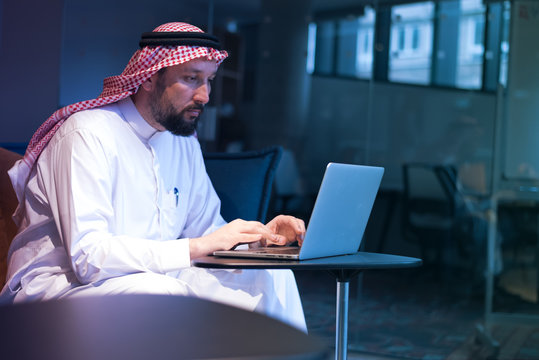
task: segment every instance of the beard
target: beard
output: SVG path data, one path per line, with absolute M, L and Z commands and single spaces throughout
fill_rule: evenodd
M 201 114 L 203 110 L 203 105 L 192 105 L 185 108 L 178 113 L 171 105 L 165 106 L 162 105 L 157 102 L 152 102 L 152 114 L 155 120 L 168 131 L 177 136 L 190 136 L 194 134 L 196 130 L 200 117 L 198 116 L 191 119 L 185 114 L 192 110 L 199 110 Z

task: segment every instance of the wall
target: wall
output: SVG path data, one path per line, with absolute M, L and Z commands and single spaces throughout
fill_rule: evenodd
M 307 47 L 309 0 L 297 0 L 293 2 L 282 0 L 262 1 L 262 21 L 259 27 L 259 42 L 257 48 L 246 51 L 257 51 L 257 72 L 256 96 L 254 114 L 244 122 L 248 126 L 250 136 L 248 140 L 251 147 L 262 147 L 278 143 L 286 147 L 293 147 L 298 138 L 302 136 L 309 104 L 309 78 L 305 71 L 305 66 Z
M 496 111 L 496 94 L 461 90 L 360 81 L 307 75 L 305 71 L 308 15 L 313 13 L 316 2 L 302 1 L 291 3 L 280 0 L 264 0 L 262 9 L 257 79 L 258 83 L 255 106 L 248 106 L 244 121 L 249 128 L 248 147 L 258 148 L 277 143 L 293 151 L 308 190 L 316 192 L 327 162 L 335 161 L 379 165 L 387 168 L 382 185 L 387 188 L 402 188 L 401 167 L 404 162 L 416 161 L 442 163 L 454 163 L 458 166 L 478 163 L 484 176 L 475 190 L 486 191 L 490 183 L 491 162 Z
M 505 99 L 505 115 L 506 119 L 504 131 L 504 142 L 505 156 L 501 159 L 503 163 L 503 176 L 514 182 L 519 182 L 533 180 L 537 184 L 539 180 L 539 123 L 538 119 L 539 109 L 539 71 L 521 71 L 521 69 L 536 69 L 539 58 L 539 44 L 537 37 L 539 30 L 539 2 L 535 1 L 525 0 L 513 2 L 512 15 L 511 50 L 509 64 L 509 78 L 507 95 Z
M 207 9 L 184 1 L 157 0 L 147 1 L 117 0 L 113 2 L 105 0 L 82 1 L 74 0 L 64 0 L 66 4 L 64 12 L 63 46 L 60 79 L 60 105 L 64 106 L 79 101 L 94 98 L 99 95 L 102 89 L 102 82 L 105 77 L 121 73 L 132 55 L 138 48 L 138 43 L 141 33 L 151 31 L 158 25 L 171 21 L 187 21 L 201 27 L 205 28 L 208 17 Z
M 463 164 L 477 162 L 485 164 L 487 175 L 490 171 L 493 140 L 496 98 L 493 94 L 384 83 L 376 83 L 320 77 L 313 77 L 312 82 L 309 119 L 301 154 L 302 171 L 308 179 L 312 189 L 317 189 L 320 176 L 327 162 L 331 161 L 367 164 L 387 167 L 382 186 L 388 188 L 398 188 L 402 186 L 401 167 L 404 162 L 419 162 Z
M 2 78 L 2 90 L 0 98 L 0 143 L 24 143 L 28 142 L 33 132 L 50 114 L 58 105 L 62 18 L 63 0 L 39 1 L 17 0 L 4 0 L 2 4 L 0 40 L 0 78 Z
M 4 84 L 0 101 L 0 144 L 27 143 L 38 126 L 58 108 L 71 103 L 97 97 L 101 91 L 103 77 L 120 73 L 137 47 L 140 34 L 168 21 L 188 21 L 203 27 L 208 20 L 208 7 L 193 1 L 180 1 L 172 2 L 168 0 L 138 1 L 121 0 L 115 1 L 97 0 L 89 1 L 67 0 L 3 0 L 1 16 L 0 73 Z

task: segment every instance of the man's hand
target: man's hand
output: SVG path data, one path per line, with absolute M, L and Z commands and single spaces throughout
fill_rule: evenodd
M 279 215 L 265 225 L 270 231 L 278 237 L 278 241 L 275 241 L 270 238 L 266 238 L 261 241 L 263 245 L 265 240 L 266 245 L 274 244 L 279 245 L 286 245 L 298 241 L 299 246 L 301 246 L 303 242 L 305 234 L 305 225 L 303 220 L 287 215 Z
M 279 215 L 265 225 L 256 221 L 246 221 L 239 219 L 232 221 L 209 235 L 203 237 L 190 239 L 190 255 L 192 259 L 210 254 L 217 250 L 229 250 L 240 244 L 259 245 L 263 246 L 272 245 L 287 245 L 296 241 L 302 246 L 305 233 L 305 225 L 303 220 L 291 216 L 283 215 Z
M 190 239 L 190 254 L 192 259 L 210 254 L 217 250 L 229 250 L 240 244 L 246 244 L 259 243 L 264 244 L 269 243 L 273 244 L 284 245 L 288 243 L 287 237 L 278 232 L 275 232 L 275 226 L 271 227 L 256 221 L 246 221 L 238 219 L 223 226 L 214 232 L 204 237 Z M 276 225 L 285 230 L 288 228 L 282 221 Z M 289 235 L 291 231 L 287 230 L 285 234 Z

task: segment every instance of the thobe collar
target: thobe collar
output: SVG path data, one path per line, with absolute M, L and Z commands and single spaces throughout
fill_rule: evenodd
M 143 140 L 146 144 L 155 135 L 161 134 L 161 132 L 149 125 L 147 121 L 141 116 L 133 102 L 130 97 L 125 98 L 125 99 L 118 101 L 118 106 L 125 120 L 130 126 L 141 140 Z

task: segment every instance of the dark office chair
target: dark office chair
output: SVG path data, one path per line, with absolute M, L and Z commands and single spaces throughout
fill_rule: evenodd
M 403 176 L 404 186 L 402 216 L 402 233 L 405 239 L 419 244 L 422 259 L 426 265 L 431 265 L 441 271 L 446 271 L 448 266 L 457 264 L 461 265 L 472 260 L 478 250 L 473 238 L 473 218 L 467 216 L 463 200 L 457 186 L 457 174 L 453 167 L 444 165 L 435 165 L 419 163 L 403 164 Z
M 497 209 L 498 227 L 503 242 L 501 244 L 505 254 L 504 261 L 504 271 L 515 270 L 525 270 L 534 267 L 539 271 L 539 250 L 538 246 L 539 232 L 539 201 L 531 199 L 499 200 Z M 539 294 L 539 287 L 537 290 Z
M 207 172 L 221 201 L 221 214 L 227 222 L 239 218 L 246 220 L 254 220 L 265 222 L 274 178 L 276 169 L 282 154 L 282 147 L 272 147 L 265 150 L 235 153 L 203 153 Z
M 7 260 L 8 250 L 12 240 L 16 234 L 17 228 L 12 219 L 12 215 L 18 204 L 17 199 L 7 172 L 13 165 L 18 160 L 23 156 L 3 148 L 0 148 L 0 287 L 4 285 L 7 269 Z

